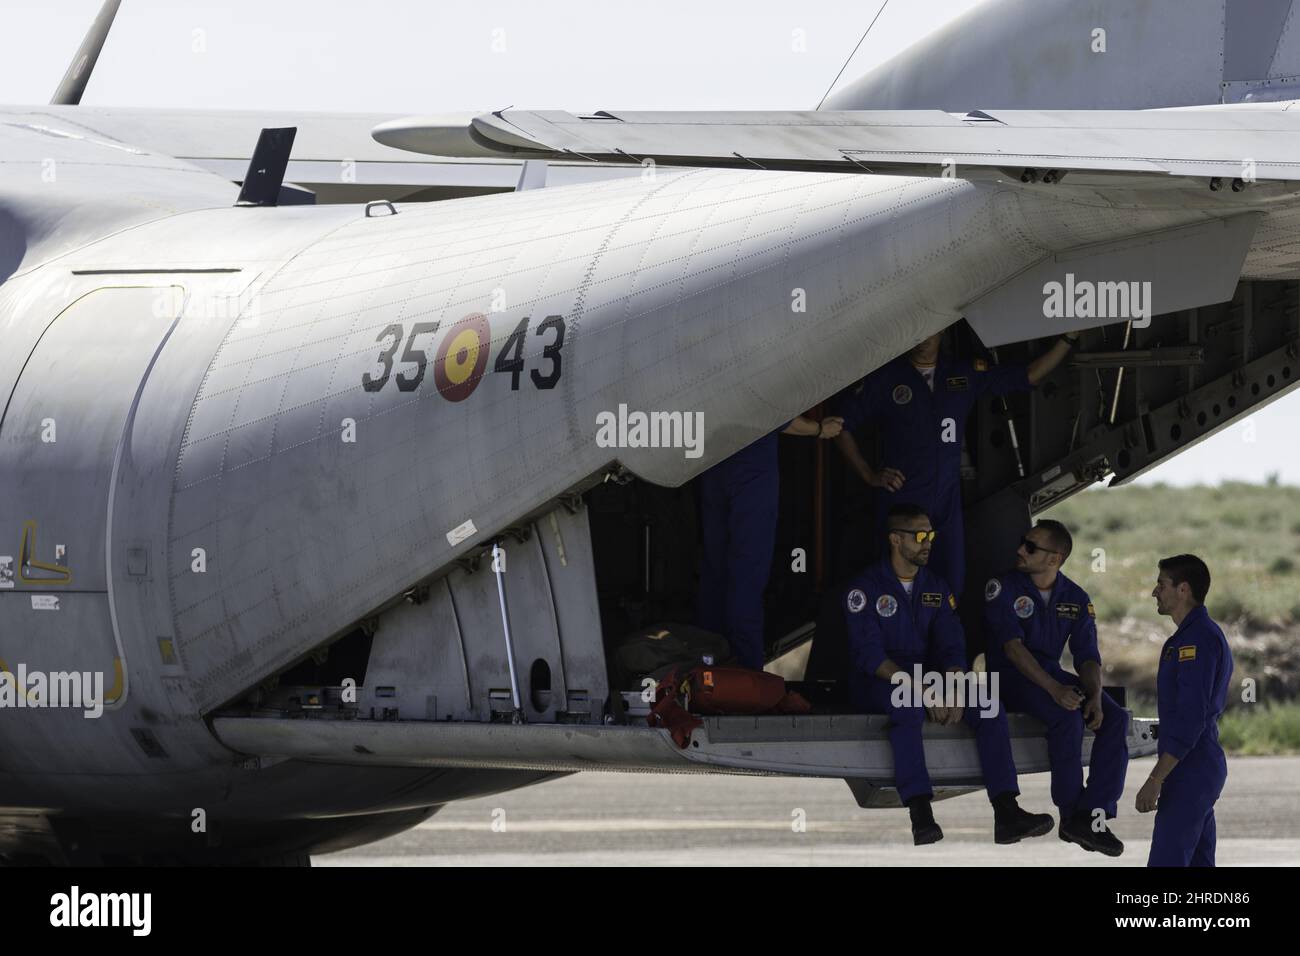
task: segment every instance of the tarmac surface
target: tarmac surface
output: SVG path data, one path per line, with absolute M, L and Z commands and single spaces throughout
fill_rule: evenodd
M 1154 814 L 1137 814 L 1134 801 L 1156 758 L 1132 760 L 1114 831 L 1127 847 L 1115 860 L 1060 841 L 1054 833 L 1008 847 L 992 843 L 992 810 L 981 792 L 937 802 L 933 810 L 946 838 L 927 848 L 912 846 L 907 813 L 902 809 L 859 810 L 843 780 L 718 775 L 581 773 L 489 797 L 450 804 L 424 824 L 389 839 L 344 852 L 313 857 L 315 866 L 591 866 L 715 865 L 768 866 L 880 865 L 885 866 L 1145 866 Z M 1229 757 L 1227 785 L 1217 805 L 1218 865 L 1300 865 L 1300 757 Z M 1056 813 L 1050 801 L 1048 774 L 1021 775 L 1021 804 L 1027 811 Z

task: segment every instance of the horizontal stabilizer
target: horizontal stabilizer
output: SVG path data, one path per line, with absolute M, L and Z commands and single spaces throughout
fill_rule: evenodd
M 935 111 L 743 112 L 599 112 L 588 116 L 556 111 L 509 110 L 473 118 L 469 127 L 417 117 L 383 123 L 372 132 L 378 142 L 411 151 L 444 156 L 481 156 L 486 151 L 523 158 L 583 158 L 596 161 L 654 162 L 667 165 L 834 171 L 890 171 L 908 167 L 1028 170 L 1035 173 L 1085 171 L 1227 179 L 1300 181 L 1300 116 L 1288 110 L 1227 111 L 979 111 L 961 115 Z

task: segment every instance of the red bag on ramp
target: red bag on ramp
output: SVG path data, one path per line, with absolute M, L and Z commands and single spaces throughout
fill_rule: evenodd
M 650 727 L 666 727 L 681 748 L 688 746 L 691 731 L 703 724 L 693 713 L 709 715 L 800 714 L 810 713 L 811 705 L 800 695 L 786 690 L 784 678 L 746 668 L 700 665 L 685 670 L 673 669 L 658 682 L 654 704 L 647 718 Z

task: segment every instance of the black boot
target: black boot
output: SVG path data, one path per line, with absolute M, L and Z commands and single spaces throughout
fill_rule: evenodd
M 931 809 L 931 798 L 927 796 L 920 796 L 910 799 L 906 804 L 909 810 L 914 844 L 918 846 L 935 843 L 943 839 L 943 833 L 933 816 Z
M 992 800 L 995 818 L 994 840 L 998 844 L 1015 844 L 1025 838 L 1036 837 L 1049 833 L 1055 821 L 1051 814 L 1032 814 L 1019 807 L 1014 793 L 1008 792 L 999 795 Z
M 1107 827 L 1098 832 L 1092 826 L 1093 811 L 1085 809 L 1076 811 L 1068 817 L 1063 813 L 1058 833 L 1059 838 L 1066 842 L 1075 843 L 1092 852 L 1099 852 L 1112 857 L 1118 857 L 1123 853 L 1124 845 Z

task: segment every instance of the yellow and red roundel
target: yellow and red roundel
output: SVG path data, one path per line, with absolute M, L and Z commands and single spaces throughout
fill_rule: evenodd
M 486 316 L 481 313 L 474 313 L 457 322 L 444 337 L 438 348 L 434 365 L 434 376 L 437 389 L 444 398 L 453 402 L 463 401 L 472 394 L 484 372 L 488 361 L 491 337 L 490 326 Z

